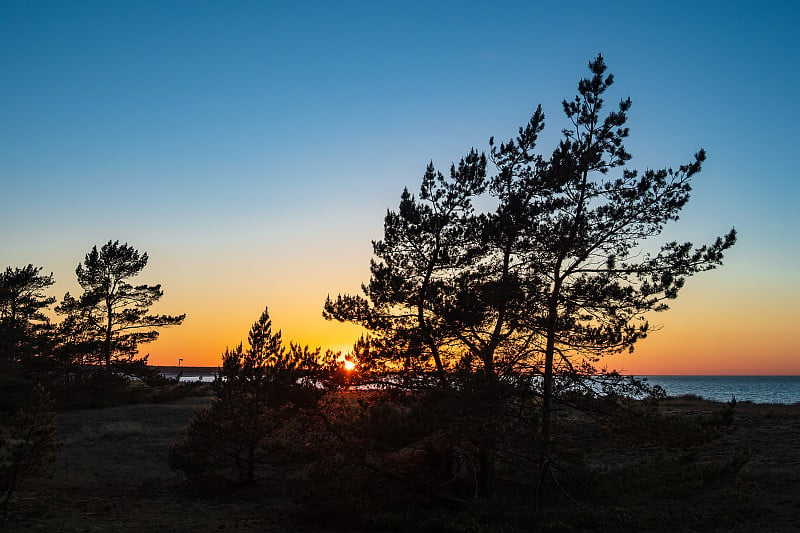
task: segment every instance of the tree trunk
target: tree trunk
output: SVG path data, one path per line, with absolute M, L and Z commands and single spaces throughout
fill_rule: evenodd
M 503 414 L 499 412 L 502 406 L 496 375 L 487 376 L 487 381 L 482 384 L 482 399 L 479 409 L 481 411 L 480 418 L 487 417 L 482 424 L 478 453 L 478 465 L 476 495 L 480 500 L 485 501 L 492 499 L 495 493 L 497 450 L 497 430 L 494 421 Z
M 106 373 L 110 374 L 111 339 L 110 327 L 105 336 L 103 351 L 103 356 L 105 364 Z
M 494 438 L 488 437 L 479 445 L 478 458 L 478 471 L 476 492 L 479 499 L 485 501 L 489 500 L 493 497 L 495 489 L 496 455 L 496 445 Z
M 542 439 L 541 462 L 543 467 L 542 474 L 550 458 L 552 439 L 552 424 L 553 374 L 556 330 L 558 315 L 558 296 L 560 292 L 561 282 L 560 278 L 556 276 L 548 307 L 547 332 L 545 355 L 545 365 L 543 378 L 541 435 Z M 560 263 L 557 272 L 560 268 Z
M 432 336 L 425 320 L 424 306 L 427 296 L 427 291 L 429 286 L 433 271 L 439 252 L 439 239 L 437 235 L 435 249 L 427 266 L 424 279 L 419 291 L 418 298 L 417 312 L 418 316 L 418 326 L 424 338 L 424 342 L 428 345 L 435 363 L 439 380 L 442 387 L 446 388 L 448 387 L 445 370 L 439 353 L 438 346 Z
M 248 449 L 247 468 L 247 484 L 251 486 L 254 482 L 254 477 L 255 463 L 254 459 L 255 455 L 255 447 L 251 445 Z
M 112 343 L 113 328 L 113 309 L 111 301 L 107 298 L 106 302 L 107 314 L 107 322 L 104 343 L 104 353 L 103 353 L 105 361 L 106 373 L 110 375 L 110 363 Z
M 438 378 L 439 378 L 440 384 L 443 388 L 447 388 L 448 384 L 447 382 L 446 375 L 437 346 L 430 335 L 426 334 L 429 339 L 429 345 L 436 365 Z
M 508 289 L 508 281 L 510 269 L 510 262 L 513 238 L 509 237 L 503 251 L 504 252 L 501 282 L 503 297 L 497 309 L 498 313 L 494 329 L 481 357 L 484 363 L 485 374 L 490 383 L 490 387 L 494 387 L 497 377 L 494 362 L 494 354 L 500 343 L 503 328 L 505 324 L 505 319 L 509 300 Z

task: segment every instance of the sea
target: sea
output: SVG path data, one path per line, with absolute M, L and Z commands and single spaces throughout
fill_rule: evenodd
M 754 403 L 777 404 L 791 404 L 800 403 L 800 376 L 705 376 L 653 375 L 638 377 L 645 378 L 650 385 L 660 385 L 670 397 L 692 395 L 719 402 L 727 402 L 734 398 L 738 401 L 749 401 Z M 174 379 L 179 377 L 181 382 L 213 381 L 218 368 L 212 367 L 198 367 L 181 369 L 180 375 L 172 366 L 161 371 L 165 376 Z
M 710 400 L 722 402 L 727 402 L 734 398 L 738 401 L 749 401 L 755 403 L 784 404 L 791 404 L 800 403 L 800 376 L 690 376 L 662 375 L 660 376 L 643 376 L 650 385 L 659 385 L 665 390 L 668 396 L 695 395 Z

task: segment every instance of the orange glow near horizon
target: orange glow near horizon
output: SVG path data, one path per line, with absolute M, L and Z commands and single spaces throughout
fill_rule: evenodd
M 648 337 L 639 342 L 632 354 L 624 353 L 606 357 L 597 366 L 637 375 L 800 375 L 800 343 L 786 319 L 792 315 L 793 304 L 800 296 L 800 287 L 782 290 L 780 300 L 765 301 L 759 294 L 762 289 L 726 275 L 724 268 L 694 278 L 668 311 L 648 315 L 652 330 Z M 306 272 L 293 276 L 287 271 L 260 278 L 269 280 L 260 285 L 251 283 L 247 293 L 220 288 L 200 295 L 195 287 L 204 285 L 195 279 L 170 280 L 163 300 L 154 311 L 166 313 L 187 312 L 187 318 L 182 326 L 164 329 L 156 343 L 141 345 L 141 354 L 150 354 L 149 364 L 174 366 L 181 357 L 185 366 L 219 366 L 224 349 L 245 341 L 250 327 L 268 304 L 274 331 L 282 330 L 283 340 L 348 354 L 354 343 L 364 332 L 356 325 L 327 321 L 322 318 L 321 309 L 326 293 L 357 292 L 360 269 L 342 262 L 329 270 Z M 275 279 L 281 279 L 302 281 L 279 283 Z
M 785 321 L 799 292 L 795 287 L 782 293 L 782 301 L 764 301 L 758 297 L 759 288 L 735 284 L 737 290 L 729 290 L 724 279 L 713 279 L 722 271 L 703 276 L 693 287 L 671 304 L 671 309 L 662 313 L 654 313 L 648 317 L 650 324 L 659 327 L 638 344 L 633 354 L 620 354 L 608 358 L 602 363 L 625 373 L 644 375 L 800 375 L 800 349 L 793 327 Z
M 704 321 L 697 315 L 703 312 L 687 309 L 675 309 L 650 317 L 654 325 L 661 324 L 660 328 L 638 343 L 632 355 L 626 352 L 604 358 L 597 366 L 637 375 L 800 375 L 800 360 L 797 343 L 790 331 L 775 325 L 772 329 L 764 325 L 757 327 L 737 326 L 725 319 L 736 313 L 734 309 L 719 314 L 716 321 Z M 184 326 L 163 330 L 158 341 L 142 347 L 142 353 L 150 353 L 149 364 L 175 366 L 179 358 L 183 358 L 183 366 L 219 366 L 223 350 L 246 340 L 247 331 L 257 316 L 253 313 L 221 321 L 188 317 Z M 305 319 L 302 315 L 292 322 L 283 321 L 278 314 L 272 314 L 275 329 L 281 329 L 285 343 L 291 341 L 347 354 L 363 331 L 358 326 L 326 321 L 319 316 Z M 762 336 L 766 331 L 771 341 L 767 344 Z

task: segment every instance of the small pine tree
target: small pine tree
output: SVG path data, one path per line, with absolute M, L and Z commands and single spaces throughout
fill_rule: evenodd
M 335 355 L 329 352 L 322 354 L 319 349 L 314 350 L 291 343 L 288 348 L 284 345 L 280 331 L 274 333 L 267 309 L 250 329 L 247 350 L 240 344 L 233 349 L 227 349 L 223 355 L 219 374 L 214 383 L 214 399 L 210 407 L 200 410 L 189 423 L 186 436 L 171 447 L 169 460 L 172 468 L 184 472 L 191 481 L 212 481 L 225 480 L 240 483 L 253 483 L 257 477 L 258 470 L 276 464 L 288 446 L 282 440 L 282 432 L 298 415 L 303 409 L 315 406 L 324 391 L 321 385 L 330 382 L 326 378 L 327 371 L 335 362 Z

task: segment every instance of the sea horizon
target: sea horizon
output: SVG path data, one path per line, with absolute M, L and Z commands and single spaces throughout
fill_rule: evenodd
M 696 396 L 712 401 L 727 402 L 733 400 L 772 404 L 791 404 L 800 403 L 800 375 L 765 374 L 761 375 L 725 374 L 654 374 L 648 375 L 626 374 L 645 380 L 648 384 L 661 386 L 669 397 Z M 176 379 L 180 375 L 181 382 L 210 381 L 214 379 L 219 367 L 191 366 L 156 366 L 166 378 Z

